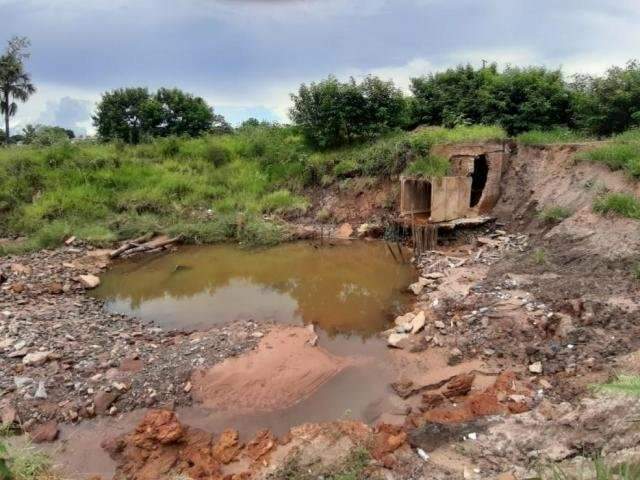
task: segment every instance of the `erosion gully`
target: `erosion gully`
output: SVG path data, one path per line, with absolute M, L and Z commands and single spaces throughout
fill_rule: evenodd
M 372 422 L 394 407 L 394 397 L 389 386 L 393 373 L 388 364 L 386 340 L 377 334 L 389 327 L 395 317 L 408 309 L 412 301 L 406 289 L 418 276 L 412 264 L 397 261 L 380 241 L 353 241 L 322 246 L 303 242 L 287 244 L 265 249 L 249 250 L 227 245 L 180 248 L 177 252 L 162 256 L 143 257 L 117 263 L 103 276 L 101 286 L 92 293 L 103 300 L 107 309 L 148 320 L 166 330 L 205 330 L 239 320 L 253 320 L 268 330 L 305 326 L 312 340 L 326 356 L 316 359 L 312 348 L 298 352 L 295 345 L 283 362 L 294 371 L 289 378 L 286 373 L 264 371 L 271 368 L 282 369 L 277 360 L 258 360 L 223 371 L 215 370 L 194 388 L 206 391 L 192 406 L 176 409 L 180 419 L 189 425 L 213 432 L 233 427 L 246 439 L 264 427 L 281 436 L 293 425 L 346 418 Z M 132 430 L 145 413 L 139 410 L 115 417 L 104 417 L 63 428 L 59 443 L 47 447 L 70 475 L 111 477 L 114 466 L 112 460 L 98 446 L 103 439 Z M 266 332 L 265 347 L 285 352 L 289 348 L 287 336 L 297 335 L 286 330 L 283 338 Z M 225 404 L 216 401 L 235 387 L 244 398 L 230 396 Z M 207 393 L 207 378 L 219 385 Z M 279 377 L 281 382 L 295 384 L 271 386 Z M 243 401 L 251 396 L 256 401 Z

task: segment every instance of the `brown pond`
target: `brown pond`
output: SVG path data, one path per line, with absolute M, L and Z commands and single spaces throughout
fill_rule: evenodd
M 318 347 L 332 357 L 343 359 L 348 366 L 286 408 L 254 411 L 213 408 L 209 409 L 203 404 L 177 410 L 179 418 L 187 424 L 216 432 L 228 427 L 238 429 L 245 440 L 262 428 L 271 428 L 277 436 L 284 434 L 290 427 L 301 423 L 349 418 L 372 422 L 396 406 L 388 385 L 393 378 L 385 342 L 376 333 L 388 328 L 394 316 L 409 309 L 411 299 L 406 293 L 407 287 L 417 276 L 410 264 L 398 264 L 382 242 L 356 241 L 317 248 L 309 243 L 293 243 L 260 250 L 245 250 L 232 246 L 186 247 L 171 255 L 142 258 L 117 264 L 102 277 L 102 284 L 95 294 L 106 301 L 107 309 L 137 316 L 167 329 L 202 330 L 240 319 L 281 323 L 287 325 L 315 325 L 319 338 Z M 107 436 L 132 430 L 144 413 L 139 411 L 116 418 L 101 418 L 63 429 L 60 442 L 53 446 L 54 457 L 69 475 L 102 475 L 108 478 L 113 472 L 113 463 L 99 447 L 100 441 Z M 273 375 L 267 373 L 260 382 L 268 386 Z

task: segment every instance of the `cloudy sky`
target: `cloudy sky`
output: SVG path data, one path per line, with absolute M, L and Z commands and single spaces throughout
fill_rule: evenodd
M 560 67 L 567 73 L 585 72 L 600 73 L 612 64 L 621 64 L 640 55 L 640 0 L 0 0 L 1 31 L 0 41 L 4 42 L 14 35 L 28 36 L 32 42 L 32 57 L 27 64 L 39 91 L 26 105 L 21 105 L 14 123 L 18 126 L 32 122 L 55 124 L 92 133 L 90 115 L 102 91 L 124 86 L 175 86 L 203 96 L 234 124 L 251 116 L 269 120 L 286 121 L 290 94 L 300 83 L 321 79 L 332 73 L 344 78 L 372 73 L 394 80 L 405 89 L 410 78 L 460 63 L 480 64 L 482 59 L 503 64 L 533 64 Z

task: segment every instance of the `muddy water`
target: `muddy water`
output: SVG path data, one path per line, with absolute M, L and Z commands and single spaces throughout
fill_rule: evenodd
M 373 422 L 383 413 L 395 409 L 395 398 L 387 387 L 394 377 L 388 362 L 386 343 L 375 334 L 387 328 L 396 314 L 405 312 L 412 300 L 405 292 L 417 275 L 411 266 L 396 263 L 382 242 L 354 242 L 319 248 L 307 243 L 289 244 L 262 250 L 244 250 L 231 246 L 185 247 L 174 254 L 154 258 L 149 257 L 118 264 L 105 275 L 96 295 L 106 300 L 107 309 L 141 317 L 167 329 L 204 329 L 241 319 L 281 323 L 287 325 L 314 325 L 319 336 L 318 347 L 349 361 L 350 365 L 291 406 L 263 411 L 235 411 L 231 409 L 209 409 L 201 405 L 178 409 L 178 417 L 187 424 L 215 432 L 228 427 L 237 429 L 245 441 L 261 428 L 269 428 L 277 435 L 282 435 L 291 427 L 302 423 L 347 418 Z M 97 445 L 106 437 L 132 430 L 144 413 L 139 411 L 116 418 L 104 418 L 63 429 L 55 457 L 70 475 L 112 475 L 114 464 Z
M 227 245 L 183 248 L 177 253 L 156 258 L 145 258 L 117 265 L 104 276 L 96 295 L 107 300 L 108 309 L 150 320 L 167 329 L 203 329 L 241 319 L 267 320 L 295 324 L 314 324 L 329 335 L 354 333 L 366 337 L 383 330 L 390 317 L 404 306 L 408 300 L 404 292 L 416 274 L 410 266 L 396 263 L 381 242 L 354 242 L 317 248 L 308 243 L 294 243 L 261 250 L 247 250 Z

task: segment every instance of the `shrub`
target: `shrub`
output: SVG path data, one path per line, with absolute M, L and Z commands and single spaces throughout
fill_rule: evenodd
M 537 214 L 537 218 L 544 222 L 552 223 L 559 222 L 571 216 L 572 212 L 568 208 L 560 206 L 548 206 L 540 210 Z
M 208 143 L 206 149 L 205 154 L 205 158 L 213 165 L 217 168 L 222 166 L 228 163 L 231 159 L 231 152 L 226 148 L 216 143 Z
M 606 214 L 613 213 L 625 217 L 635 219 L 640 219 L 640 201 L 633 195 L 625 193 L 609 193 L 596 198 L 593 207 L 594 211 L 601 214 Z

